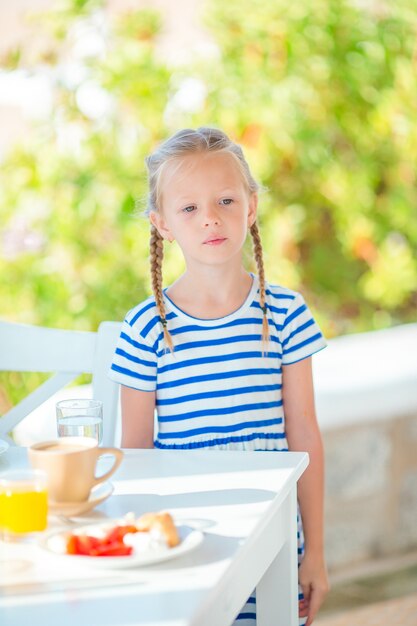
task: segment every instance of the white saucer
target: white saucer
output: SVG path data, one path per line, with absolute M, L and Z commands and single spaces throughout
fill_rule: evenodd
M 69 516 L 73 516 L 80 515 L 89 511 L 108 498 L 112 493 L 115 487 L 109 482 L 104 482 L 93 487 L 88 500 L 83 502 L 64 502 L 66 503 L 49 502 L 48 505 L 49 513 L 58 515 Z

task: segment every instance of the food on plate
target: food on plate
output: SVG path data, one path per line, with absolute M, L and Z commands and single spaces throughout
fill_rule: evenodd
M 67 536 L 66 545 L 66 553 L 72 555 L 95 556 L 130 556 L 134 550 L 148 549 L 154 547 L 172 548 L 180 543 L 178 532 L 171 515 L 165 512 L 159 513 L 148 513 L 135 520 L 133 514 L 127 514 L 122 522 L 110 527 L 100 536 L 74 532 Z M 149 541 L 136 541 L 133 536 L 140 533 L 148 533 Z
M 180 540 L 177 529 L 174 523 L 172 516 L 166 512 L 160 513 L 146 513 L 139 518 L 136 523 L 137 530 L 140 532 L 150 532 L 161 534 L 167 545 L 171 548 L 177 546 L 180 542 Z
M 138 532 L 149 532 L 151 528 L 154 524 L 157 518 L 158 513 L 145 513 L 135 521 Z
M 70 534 L 67 539 L 66 548 L 66 554 L 90 556 L 129 556 L 132 552 L 134 547 L 124 544 L 124 537 L 129 533 L 137 533 L 136 527 L 131 525 L 117 525 L 110 528 L 108 532 L 102 537 L 98 537 L 93 535 L 83 534 Z

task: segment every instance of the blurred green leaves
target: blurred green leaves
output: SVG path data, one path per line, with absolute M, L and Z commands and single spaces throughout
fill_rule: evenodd
M 169 71 L 154 58 L 154 40 L 161 19 L 156 13 L 142 12 L 117 19 L 105 41 L 108 48 L 102 55 L 77 59 L 76 80 L 66 80 L 65 57 L 57 56 L 54 84 L 54 104 L 51 118 L 39 126 L 30 139 L 8 156 L 1 173 L 0 197 L 2 252 L 0 259 L 0 273 L 8 279 L 1 282 L 1 315 L 16 320 L 50 326 L 95 329 L 103 319 L 120 319 L 133 304 L 147 294 L 147 248 L 148 226 L 145 220 L 136 220 L 134 199 L 145 194 L 143 165 L 144 157 L 161 135 L 160 120 L 165 106 Z M 63 33 L 67 32 L 66 46 L 77 41 L 76 32 L 81 22 L 92 20 L 98 3 L 72 3 L 48 17 L 49 35 L 59 50 Z M 31 61 L 32 67 L 45 71 L 42 57 Z
M 41 19 L 47 30 L 47 47 L 31 56 L 24 46 L 2 60 L 6 71 L 18 68 L 48 74 L 54 91 L 50 119 L 38 122 L 36 130 L 4 160 L 0 175 L 0 315 L 21 322 L 94 330 L 103 319 L 121 319 L 127 310 L 148 294 L 148 224 L 135 212 L 135 200 L 146 196 L 144 159 L 154 145 L 179 126 L 217 125 L 241 143 L 254 173 L 268 191 L 261 194 L 260 211 L 268 279 L 303 291 L 328 336 L 415 320 L 417 300 L 417 129 L 414 104 L 417 100 L 416 43 L 417 9 L 414 2 L 356 3 L 338 0 L 263 3 L 259 0 L 210 0 L 205 21 L 218 46 L 218 57 L 190 57 L 189 64 L 177 67 L 162 59 L 157 46 L 164 19 L 154 10 L 107 13 L 103 1 L 65 0 Z M 166 250 L 165 281 L 174 280 L 183 267 L 180 253 L 174 245 Z
M 211 84 L 204 116 L 223 126 L 241 143 L 259 178 L 269 188 L 269 199 L 261 202 L 260 213 L 267 253 L 267 276 L 304 292 L 329 336 L 415 320 L 417 301 L 417 191 L 416 187 L 417 129 L 414 107 L 417 95 L 416 50 L 417 8 L 414 2 L 356 3 L 339 0 L 320 0 L 290 4 L 280 0 L 268 4 L 238 0 L 216 1 L 210 4 L 208 20 L 222 52 L 222 61 Z

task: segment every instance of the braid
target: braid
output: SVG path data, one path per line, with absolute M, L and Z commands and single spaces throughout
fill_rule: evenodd
M 269 340 L 269 330 L 267 314 L 266 294 L 265 283 L 265 277 L 263 259 L 263 253 L 261 240 L 259 230 L 256 222 L 254 222 L 250 228 L 250 232 L 252 237 L 254 255 L 257 266 L 259 279 L 259 283 L 260 305 L 263 312 L 262 333 L 263 354 L 265 355 L 267 351 L 267 347 Z
M 145 214 L 149 217 L 153 213 L 161 213 L 162 207 L 162 189 L 166 171 L 169 165 L 171 176 L 175 174 L 184 157 L 194 154 L 199 155 L 207 153 L 227 154 L 233 159 L 238 168 L 249 194 L 255 193 L 261 188 L 253 177 L 240 145 L 236 144 L 222 131 L 216 128 L 200 127 L 195 130 L 186 128 L 178 131 L 155 149 L 145 160 L 148 172 L 148 178 L 149 190 Z M 163 239 L 153 225 L 151 229 L 150 251 L 151 273 L 152 287 L 163 330 L 165 344 L 172 352 L 174 348 L 171 334 L 167 329 L 167 323 L 162 288 Z M 266 304 L 265 283 L 261 241 L 256 223 L 250 229 L 254 244 L 254 251 L 260 282 L 260 301 L 263 312 L 262 340 L 265 353 L 269 337 Z
M 156 304 L 163 330 L 163 334 L 164 342 L 172 353 L 174 349 L 172 338 L 167 328 L 167 324 L 164 300 L 162 290 L 162 271 L 163 249 L 163 239 L 157 229 L 151 224 L 150 249 L 150 263 L 152 288 L 154 295 Z

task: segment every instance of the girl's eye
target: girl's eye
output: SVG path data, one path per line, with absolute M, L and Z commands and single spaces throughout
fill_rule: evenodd
M 190 213 L 194 211 L 196 207 L 193 205 L 192 205 L 185 207 L 183 210 L 183 212 Z
M 229 205 L 234 201 L 230 198 L 225 198 L 221 200 L 220 203 L 224 205 Z

